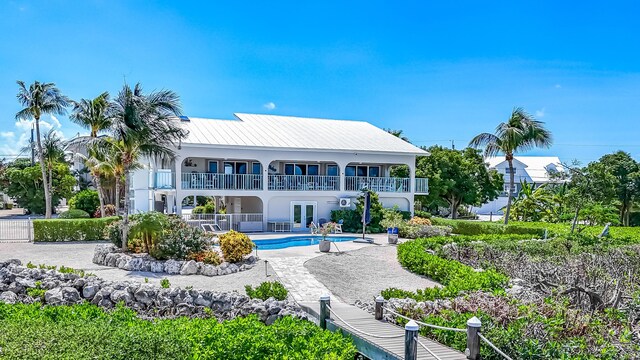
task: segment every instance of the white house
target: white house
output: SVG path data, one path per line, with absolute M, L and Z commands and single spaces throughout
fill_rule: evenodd
M 522 182 L 537 186 L 555 181 L 550 175 L 555 172 L 562 172 L 564 169 L 559 158 L 555 157 L 527 156 L 515 156 L 513 162 L 513 168 L 515 180 L 514 190 L 513 192 L 516 197 L 521 189 Z M 495 169 L 504 176 L 504 187 L 503 191 L 498 198 L 483 205 L 481 207 L 473 208 L 473 212 L 480 214 L 503 214 L 502 209 L 506 206 L 508 198 L 509 182 L 510 177 L 508 163 L 503 156 L 498 156 L 485 159 L 490 169 Z
M 428 153 L 366 122 L 249 114 L 235 114 L 236 120 L 222 120 L 181 117 L 180 121 L 189 133 L 176 150 L 177 158 L 168 164 L 149 162 L 145 169 L 135 172 L 132 177 L 132 208 L 136 211 L 161 210 L 181 215 L 183 200 L 188 197 L 201 196 L 215 197 L 218 207 L 225 206 L 227 215 L 219 218 L 227 222 L 225 228 L 237 228 L 244 231 L 281 230 L 306 230 L 310 223 L 329 219 L 331 210 L 355 206 L 354 201 L 361 189 L 365 187 L 376 191 L 385 207 L 398 206 L 400 210 L 413 211 L 414 194 L 427 193 L 427 179 L 415 179 L 415 157 Z M 408 165 L 410 175 L 407 179 L 391 177 L 391 168 L 399 165 Z

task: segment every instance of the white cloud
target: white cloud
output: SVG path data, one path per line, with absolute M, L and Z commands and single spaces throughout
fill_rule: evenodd
M 535 115 L 536 118 L 541 118 L 545 116 L 545 108 L 543 108 L 539 110 L 536 110 Z
M 273 102 L 269 102 L 265 104 L 262 106 L 268 110 L 274 110 L 276 108 L 276 104 Z
M 559 84 L 555 84 L 554 88 L 555 87 L 557 89 L 561 88 L 562 86 Z
M 10 138 L 14 138 L 15 134 L 13 131 L 8 131 L 4 132 L 0 132 L 0 138 L 8 139 Z
M 0 132 L 0 155 L 4 156 L 11 155 L 18 155 L 24 147 L 30 144 L 31 131 L 33 120 L 17 120 L 14 125 L 16 131 L 10 131 Z M 52 129 L 60 138 L 65 139 L 63 132 L 61 130 L 62 126 L 59 120 L 54 116 L 46 116 L 40 120 L 40 131 L 42 136 Z

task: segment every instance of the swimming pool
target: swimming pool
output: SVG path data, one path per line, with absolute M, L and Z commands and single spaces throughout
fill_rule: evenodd
M 257 240 L 253 240 L 259 250 L 281 249 L 290 247 L 314 245 L 317 245 L 322 238 L 322 236 L 305 235 L 303 236 L 293 236 L 280 238 L 276 238 Z M 335 242 L 341 242 L 352 241 L 361 238 L 356 236 L 331 236 L 326 238 Z

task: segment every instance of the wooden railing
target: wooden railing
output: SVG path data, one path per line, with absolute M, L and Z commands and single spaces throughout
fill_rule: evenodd
M 284 191 L 340 191 L 340 176 L 310 175 L 269 175 L 269 181 L 268 190 Z
M 228 174 L 206 173 L 186 173 L 182 175 L 181 189 L 198 189 L 221 190 L 263 190 L 263 179 L 261 174 Z
M 377 192 L 410 192 L 410 178 L 379 177 L 370 177 L 348 176 L 346 179 L 346 191 L 359 191 L 364 189 L 368 189 Z

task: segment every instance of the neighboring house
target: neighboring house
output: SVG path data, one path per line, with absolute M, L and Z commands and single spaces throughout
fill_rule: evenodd
M 528 183 L 537 186 L 555 181 L 550 175 L 555 172 L 562 172 L 564 169 L 558 157 L 522 156 L 515 156 L 513 162 L 513 168 L 515 180 L 513 195 L 517 196 L 521 188 L 521 182 Z M 504 187 L 503 191 L 498 198 L 485 204 L 480 207 L 473 208 L 472 211 L 478 214 L 502 214 L 508 199 L 509 181 L 510 177 L 508 163 L 503 156 L 498 156 L 485 159 L 490 169 L 495 169 L 504 176 Z
M 181 117 L 180 120 L 189 133 L 176 150 L 177 158 L 170 163 L 150 162 L 132 175 L 132 212 L 155 210 L 181 214 L 183 201 L 186 197 L 202 196 L 215 197 L 218 208 L 225 207 L 227 216 L 218 219 L 234 222 L 223 227 L 250 231 L 275 230 L 306 230 L 312 221 L 316 223 L 330 219 L 331 210 L 353 207 L 360 190 L 365 187 L 377 191 L 384 207 L 398 206 L 400 210 L 413 211 L 414 195 L 427 193 L 427 179 L 415 179 L 415 158 L 427 152 L 366 122 L 265 115 L 235 114 L 236 120 L 221 120 Z M 391 167 L 400 165 L 409 166 L 411 176 L 407 178 L 395 178 L 390 175 Z

